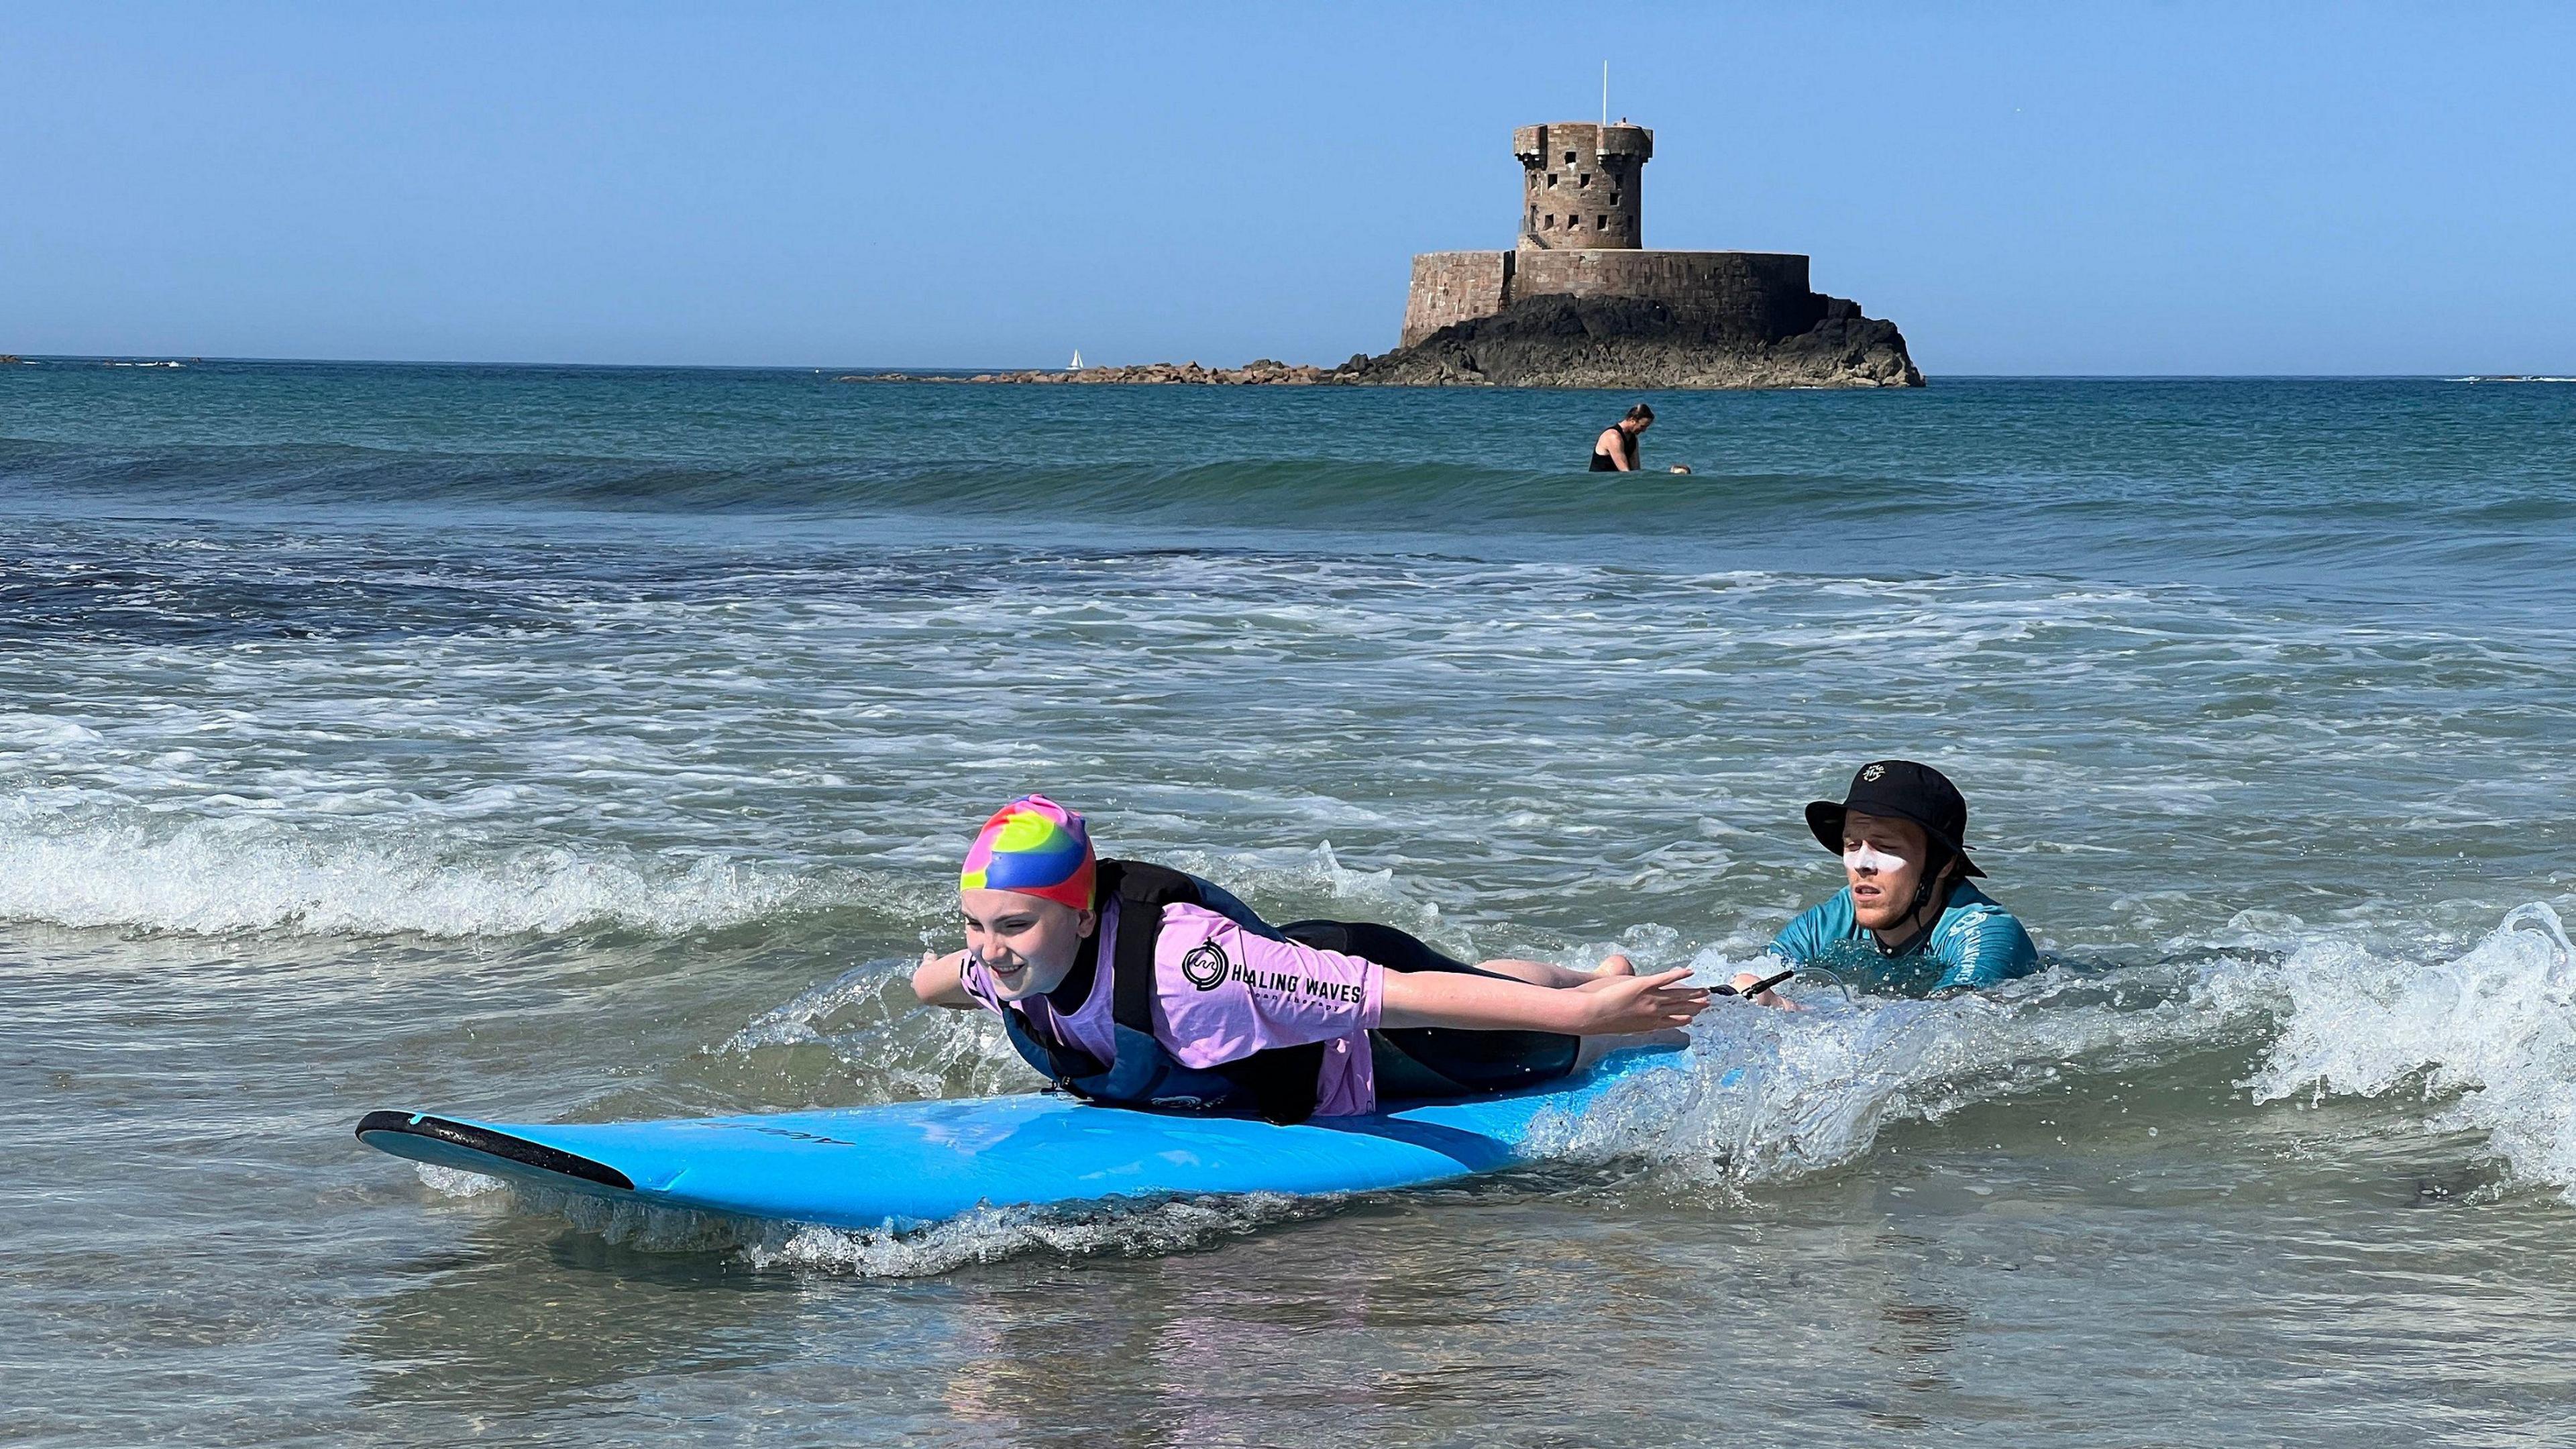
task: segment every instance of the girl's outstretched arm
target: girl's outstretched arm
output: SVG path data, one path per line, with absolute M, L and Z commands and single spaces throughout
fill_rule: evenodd
M 1677 984 L 1691 972 L 1686 967 L 1650 976 L 1628 976 L 1602 981 L 1582 989 L 1561 989 L 1521 982 L 1447 972 L 1387 972 L 1383 979 L 1381 1026 L 1385 1028 L 1448 1027 L 1487 1030 L 1534 1030 L 1576 1035 L 1634 1034 L 1681 1026 L 1705 1009 L 1710 999 L 1704 989 Z
M 961 972 L 966 952 L 960 951 L 944 956 L 936 956 L 926 951 L 912 978 L 912 985 L 918 1000 L 924 1004 L 955 1008 L 975 1008 L 981 1005 L 962 985 Z

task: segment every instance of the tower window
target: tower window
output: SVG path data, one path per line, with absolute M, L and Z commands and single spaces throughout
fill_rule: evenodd
M 1547 177 L 1547 186 L 1552 189 L 1556 187 L 1558 183 L 1558 177 L 1556 173 L 1549 173 Z
M 1564 153 L 1564 159 L 1566 164 L 1571 165 L 1577 160 L 1577 153 L 1570 150 Z
M 1611 194 L 1610 202 L 1615 208 L 1621 204 L 1621 193 L 1615 190 Z
M 1553 214 L 1549 214 L 1546 218 L 1546 229 L 1556 229 L 1557 217 Z
M 1539 182 L 1539 178 L 1538 173 L 1533 172 L 1528 175 L 1529 189 L 1537 189 Z
M 1588 188 L 1592 179 L 1592 173 L 1580 173 L 1578 182 L 1578 186 L 1582 188 Z

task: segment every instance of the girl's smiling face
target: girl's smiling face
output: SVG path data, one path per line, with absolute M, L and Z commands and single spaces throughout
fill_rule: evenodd
M 969 954 L 983 963 L 1000 998 L 1009 1002 L 1045 994 L 1061 984 L 1078 957 L 1082 941 L 1093 933 L 1098 918 L 1092 910 L 1077 910 L 1055 901 L 1000 888 L 961 889 L 960 902 Z

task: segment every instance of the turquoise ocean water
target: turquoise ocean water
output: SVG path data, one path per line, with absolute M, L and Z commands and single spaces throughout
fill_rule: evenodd
M 1099 1444 L 2530 1443 L 2576 1434 L 2576 977 L 2559 917 L 2576 905 L 2576 387 L 2415 380 L 1945 381 L 1915 393 L 1662 395 L 1639 477 L 1574 472 L 1627 394 L 844 385 L 816 373 L 47 362 L 0 380 L 0 1365 L 28 1443 L 870 1442 Z M 1878 755 L 1929 759 L 1966 788 L 1979 856 L 2054 968 L 1987 998 L 1907 1003 L 1810 988 L 1811 1013 L 1711 1012 L 1683 1089 L 1612 1101 L 1544 1169 L 1440 1193 L 993 1214 L 913 1238 L 597 1213 L 364 1152 L 347 1127 L 375 1106 L 591 1119 L 870 1102 L 1034 1085 L 982 1021 L 909 1009 L 901 973 L 946 926 L 955 855 L 992 802 L 1038 788 L 1089 812 L 1104 846 L 1213 874 L 1270 914 L 1383 918 L 1459 950 L 1723 968 L 1839 881 L 1798 811 Z

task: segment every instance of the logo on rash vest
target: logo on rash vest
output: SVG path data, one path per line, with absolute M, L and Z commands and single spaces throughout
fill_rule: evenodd
M 1363 1006 L 1366 999 L 1364 987 L 1360 983 L 1324 980 L 1293 970 L 1257 970 L 1248 965 L 1237 965 L 1233 971 L 1234 978 L 1254 993 L 1282 999 L 1302 998 Z
M 1231 963 L 1221 948 L 1211 942 L 1194 947 L 1181 958 L 1179 969 L 1186 980 L 1201 992 L 1213 990 L 1224 983 L 1231 968 Z

